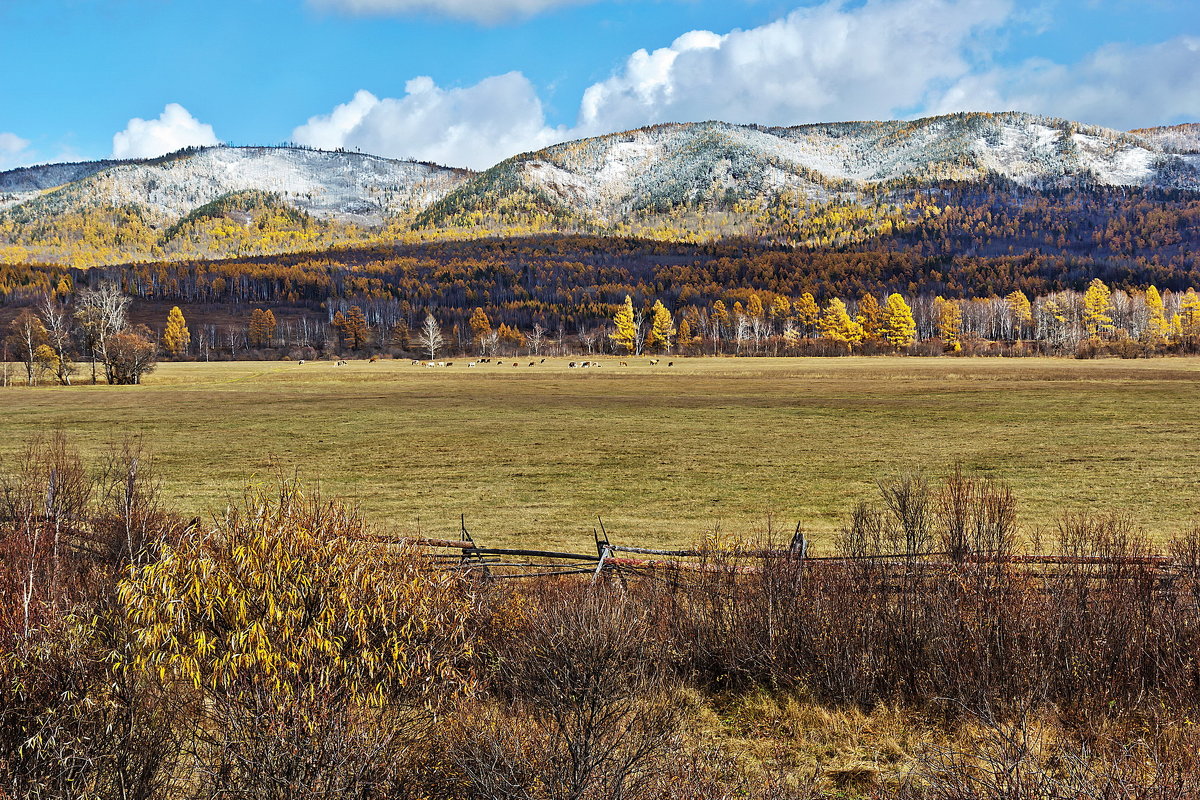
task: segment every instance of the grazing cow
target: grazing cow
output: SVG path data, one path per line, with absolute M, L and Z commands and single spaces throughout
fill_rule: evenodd
M 571 361 L 568 365 L 569 368 L 575 368 L 577 367 L 577 363 L 575 361 Z
M 302 365 L 305 364 L 305 360 L 300 360 L 299 359 L 298 364 Z
M 452 366 L 453 364 L 453 362 L 445 362 L 445 366 L 448 367 Z
M 512 366 L 514 367 L 518 367 L 520 365 L 516 362 L 513 362 Z
M 476 362 L 473 361 L 468 363 L 468 368 L 472 368 L 476 366 Z
M 529 362 L 528 366 L 531 367 L 535 366 L 535 362 Z
M 659 364 L 659 359 L 652 359 L 648 362 L 653 366 Z
M 546 360 L 545 358 L 542 358 L 539 363 L 543 363 L 544 364 Z
M 628 362 L 624 361 L 620 361 L 619 364 L 622 366 L 628 366 Z

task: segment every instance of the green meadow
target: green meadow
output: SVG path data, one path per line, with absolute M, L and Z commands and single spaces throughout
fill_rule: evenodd
M 457 537 L 461 514 L 478 542 L 588 547 L 599 517 L 614 541 L 660 545 L 689 543 L 710 534 L 760 536 L 770 528 L 786 537 L 800 521 L 819 544 L 828 541 L 856 501 L 875 497 L 875 480 L 918 469 L 936 478 L 955 467 L 1008 482 L 1017 494 L 1024 530 L 1049 530 L 1067 509 L 1128 510 L 1156 537 L 1200 523 L 1200 449 L 1195 438 L 1200 417 L 1200 359 L 1113 360 L 900 358 L 827 359 L 675 359 L 675 366 L 603 358 L 603 368 L 570 369 L 565 359 L 512 363 L 426 368 L 407 361 L 189 363 L 162 363 L 142 386 L 11 387 L 0 391 L 0 457 L 10 462 L 30 437 L 62 429 L 87 453 L 100 456 L 116 437 L 138 437 L 153 456 L 167 499 L 185 514 L 211 514 L 251 484 L 293 475 L 358 505 L 376 525 L 397 533 Z

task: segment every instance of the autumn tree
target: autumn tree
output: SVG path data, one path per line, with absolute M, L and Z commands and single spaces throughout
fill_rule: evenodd
M 1084 295 L 1082 325 L 1090 338 L 1101 338 L 1110 336 L 1113 331 L 1111 292 L 1108 288 L 1099 278 L 1092 280 Z
M 482 348 L 483 343 L 491 331 L 491 323 L 487 315 L 482 308 L 476 307 L 469 320 L 468 324 L 472 334 L 472 342 L 478 348 Z
M 277 322 L 272 310 L 268 309 L 255 309 L 251 312 L 247 336 L 251 347 L 262 348 L 271 347 L 277 326 Z
M 818 320 L 818 326 L 824 338 L 838 342 L 843 342 L 852 346 L 862 341 L 863 335 L 862 329 L 854 319 L 850 317 L 845 304 L 840 298 L 833 298 L 829 302 Z
M 812 294 L 805 292 L 792 306 L 794 317 L 801 333 L 805 336 L 812 336 L 816 330 L 820 314 L 820 310 Z
M 761 299 L 757 293 L 752 293 L 747 303 L 744 313 L 753 320 L 756 319 L 762 319 L 764 315 L 764 307 Z
M 497 330 L 498 341 L 503 344 L 515 350 L 521 347 L 525 344 L 525 338 L 516 326 L 511 326 L 501 323 Z
M 619 306 L 613 318 L 614 330 L 609 336 L 615 347 L 627 354 L 633 353 L 637 346 L 638 333 L 635 321 L 633 304 L 631 296 L 627 295 L 623 304 Z
M 473 687 L 465 666 L 471 656 L 468 620 L 473 612 L 466 583 L 447 571 L 429 570 L 420 558 L 402 549 L 383 559 L 361 543 L 371 538 L 359 516 L 343 506 L 311 498 L 289 484 L 276 495 L 254 494 L 193 535 L 162 544 L 154 559 L 135 567 L 119 586 L 118 601 L 135 646 L 124 668 L 148 680 L 188 688 L 180 697 L 194 704 L 183 735 L 206 742 L 193 753 L 214 797 L 278 799 L 296 797 L 301 787 L 316 797 L 385 797 L 399 758 L 427 732 L 441 701 Z
M 1029 299 L 1024 292 L 1017 290 L 1006 296 L 1005 301 L 1014 329 L 1010 338 L 1022 338 L 1021 334 L 1031 328 L 1033 321 L 1033 307 Z
M 904 348 L 910 346 L 915 341 L 916 333 L 916 325 L 911 308 L 900 294 L 894 292 L 887 299 L 882 311 L 881 332 L 885 341 L 897 348 Z
M 392 346 L 405 351 L 409 346 L 411 334 L 410 327 L 406 319 L 401 319 L 396 322 L 391 331 L 390 341 Z
M 1143 334 L 1143 340 L 1153 347 L 1159 347 L 1165 343 L 1170 331 L 1170 324 L 1166 318 L 1163 300 L 1160 293 L 1155 286 L 1151 285 L 1146 291 L 1145 298 L 1147 313 L 1147 321 L 1146 328 Z
M 137 326 L 112 335 L 107 342 L 105 368 L 109 384 L 119 385 L 139 385 L 142 377 L 155 369 L 157 362 L 157 347 L 152 339 L 151 331 L 144 326 Z
M 433 360 L 438 352 L 444 345 L 444 340 L 440 326 L 432 313 L 428 313 L 425 318 L 416 338 L 418 346 L 429 355 L 429 359 Z
M 337 313 L 332 324 L 338 330 L 344 344 L 352 350 L 357 351 L 367 342 L 369 335 L 369 326 L 362 310 L 359 306 L 353 305 L 343 314 Z
M 768 313 L 773 325 L 777 325 L 782 326 L 791 314 L 792 307 L 788 298 L 782 295 L 777 295 L 770 304 Z
M 1173 321 L 1176 335 L 1188 350 L 1195 350 L 1200 344 L 1200 296 L 1194 288 L 1189 288 L 1180 300 L 1179 311 Z
M 883 311 L 873 294 L 867 293 L 859 300 L 856 320 L 862 328 L 864 338 L 869 341 L 881 339 L 881 329 L 883 317 Z
M 962 349 L 960 340 L 962 313 L 961 307 L 956 303 L 939 296 L 935 299 L 934 312 L 938 335 L 942 339 L 944 351 L 959 353 Z
M 672 339 L 676 333 L 671 313 L 665 307 L 660 300 L 656 300 L 651 311 L 651 323 L 645 338 L 645 349 L 660 352 L 668 351 L 672 344 Z
M 169 313 L 162 338 L 163 347 L 172 357 L 180 357 L 186 354 L 190 344 L 190 334 L 183 314 L 179 306 L 173 306 Z

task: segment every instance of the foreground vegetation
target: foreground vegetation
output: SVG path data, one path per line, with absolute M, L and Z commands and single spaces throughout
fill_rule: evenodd
M 1103 513 L 1063 514 L 1045 545 L 1077 559 L 1050 572 L 964 558 L 1019 553 L 1024 545 L 1012 496 L 1004 485 L 955 472 L 939 482 L 907 478 L 882 483 L 880 500 L 851 513 L 835 547 L 844 555 L 900 558 L 827 564 L 778 557 L 750 574 L 732 541 L 712 538 L 704 571 L 665 570 L 625 581 L 581 578 L 488 582 L 437 569 L 407 548 L 381 544 L 356 512 L 288 483 L 251 492 L 209 521 L 186 521 L 161 502 L 152 459 L 128 445 L 89 465 L 61 437 L 35 442 L 5 465 L 0 511 L 0 795 L 9 798 L 406 798 L 669 799 L 887 797 L 923 799 L 1195 798 L 1200 775 L 1194 719 L 1198 695 L 1200 531 L 1185 532 L 1166 545 L 1175 567 L 1166 573 L 1145 562 L 1152 549 L 1129 515 Z M 932 573 L 904 554 L 933 547 L 956 558 Z
M 876 479 L 922 466 L 937 474 L 960 462 L 967 470 L 1004 479 L 1015 488 L 1026 527 L 1050 527 L 1061 510 L 1110 505 L 1130 510 L 1159 540 L 1184 528 L 1195 518 L 1192 478 L 1200 469 L 1194 434 L 1200 407 L 1200 361 L 1190 358 L 1138 360 L 848 358 L 844 359 L 683 359 L 651 366 L 648 360 L 603 359 L 603 369 L 570 369 L 565 358 L 512 368 L 513 362 L 431 368 L 394 360 L 308 363 L 164 363 L 138 387 L 13 387 L 0 393 L 0 455 L 12 456 L 27 437 L 60 428 L 76 433 L 85 452 L 98 455 L 115 435 L 135 434 L 157 454 L 164 495 L 181 513 L 202 514 L 240 495 L 246 480 L 271 480 L 278 471 L 320 481 L 328 492 L 355 501 L 368 518 L 397 532 L 457 536 L 460 513 L 481 543 L 572 545 L 588 542 L 599 515 L 616 540 L 681 545 L 714 530 L 751 536 L 768 524 L 789 529 L 800 519 L 825 544 L 853 503 L 872 493 Z

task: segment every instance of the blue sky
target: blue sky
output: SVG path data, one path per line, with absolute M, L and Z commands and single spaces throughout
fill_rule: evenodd
M 1195 0 L 676 0 L 30 0 L 0 0 L 4 74 L 0 75 L 0 168 L 52 160 L 146 156 L 187 144 L 304 142 L 478 167 L 556 141 L 658 122 L 709 119 L 777 124 L 911 116 L 960 110 L 1026 110 L 1122 128 L 1200 120 L 1200 3 Z

